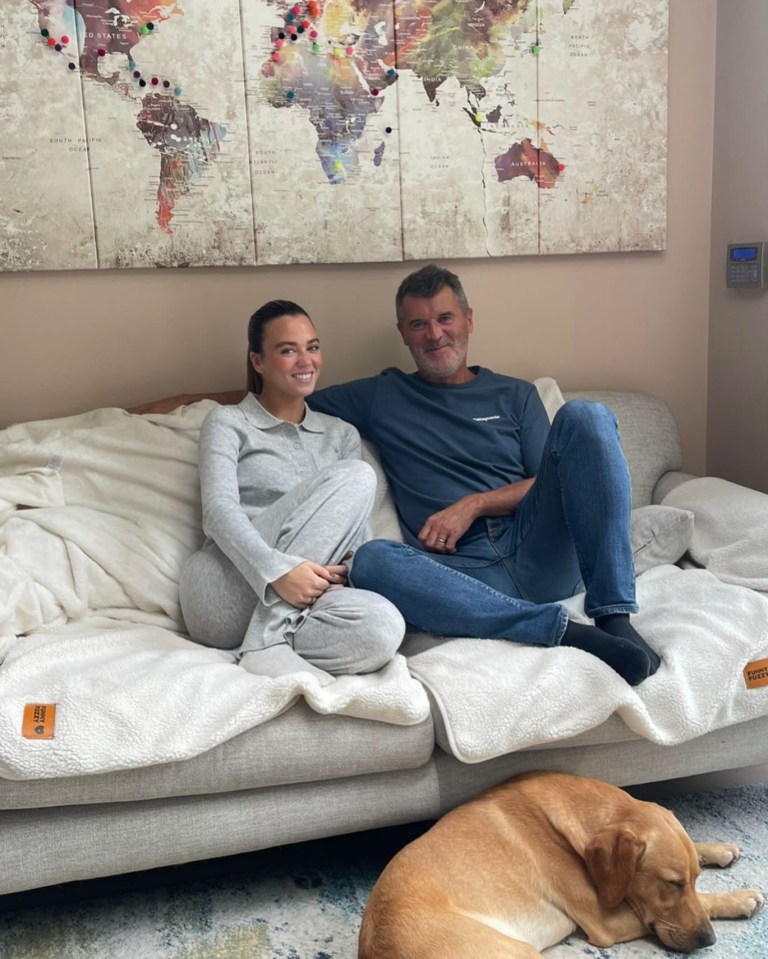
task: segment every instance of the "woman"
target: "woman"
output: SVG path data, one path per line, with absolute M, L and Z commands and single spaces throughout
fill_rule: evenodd
M 309 315 L 293 302 L 277 300 L 265 304 L 251 316 L 248 330 L 249 392 L 239 405 L 216 408 L 207 416 L 200 433 L 199 460 L 205 544 L 187 563 L 181 575 L 180 598 L 187 629 L 194 640 L 216 648 L 239 649 L 241 666 L 252 672 L 274 676 L 299 670 L 310 671 L 326 682 L 329 674 L 364 673 L 378 669 L 392 657 L 404 636 L 405 624 L 395 607 L 378 594 L 347 587 L 345 561 L 364 539 L 377 485 L 373 469 L 361 460 L 360 438 L 355 428 L 339 419 L 309 410 L 304 399 L 312 393 L 323 361 L 319 341 Z

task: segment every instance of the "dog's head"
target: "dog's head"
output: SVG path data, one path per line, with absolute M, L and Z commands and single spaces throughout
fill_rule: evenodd
M 632 820 L 608 826 L 592 838 L 585 851 L 585 861 L 601 902 L 609 909 L 626 900 L 649 931 L 655 934 L 666 947 L 682 952 L 688 952 L 713 944 L 716 937 L 711 923 L 697 896 L 695 885 L 700 869 L 695 846 L 675 817 L 668 811 L 653 803 L 643 803 L 639 812 Z

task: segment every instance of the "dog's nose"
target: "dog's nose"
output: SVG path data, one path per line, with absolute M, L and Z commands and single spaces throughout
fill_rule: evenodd
M 716 936 L 713 928 L 710 924 L 709 929 L 705 929 L 697 934 L 695 949 L 705 948 L 713 945 L 716 941 Z

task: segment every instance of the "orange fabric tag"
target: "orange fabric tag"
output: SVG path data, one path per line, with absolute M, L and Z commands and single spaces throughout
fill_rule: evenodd
M 754 661 L 747 664 L 744 669 L 744 673 L 745 683 L 748 689 L 752 689 L 768 685 L 768 659 L 763 659 L 758 661 Z
M 30 703 L 25 706 L 23 715 L 22 736 L 27 739 L 44 740 L 54 739 L 56 704 L 42 704 Z

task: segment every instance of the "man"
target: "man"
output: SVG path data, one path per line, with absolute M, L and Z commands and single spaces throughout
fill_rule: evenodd
M 405 277 L 396 294 L 397 327 L 417 366 L 416 374 L 389 368 L 377 376 L 318 391 L 308 401 L 314 409 L 346 419 L 377 446 L 394 495 L 405 543 L 375 540 L 358 548 L 352 572 L 353 585 L 379 592 L 392 601 L 410 624 L 437 634 L 499 638 L 544 646 L 569 645 L 599 657 L 634 686 L 658 670 L 660 659 L 629 622 L 629 614 L 637 612 L 630 533 L 631 488 L 613 414 L 601 405 L 577 400 L 563 406 L 551 425 L 533 384 L 466 364 L 474 317 L 457 275 L 431 264 Z M 585 610 L 596 626 L 571 623 L 559 601 L 586 587 Z

